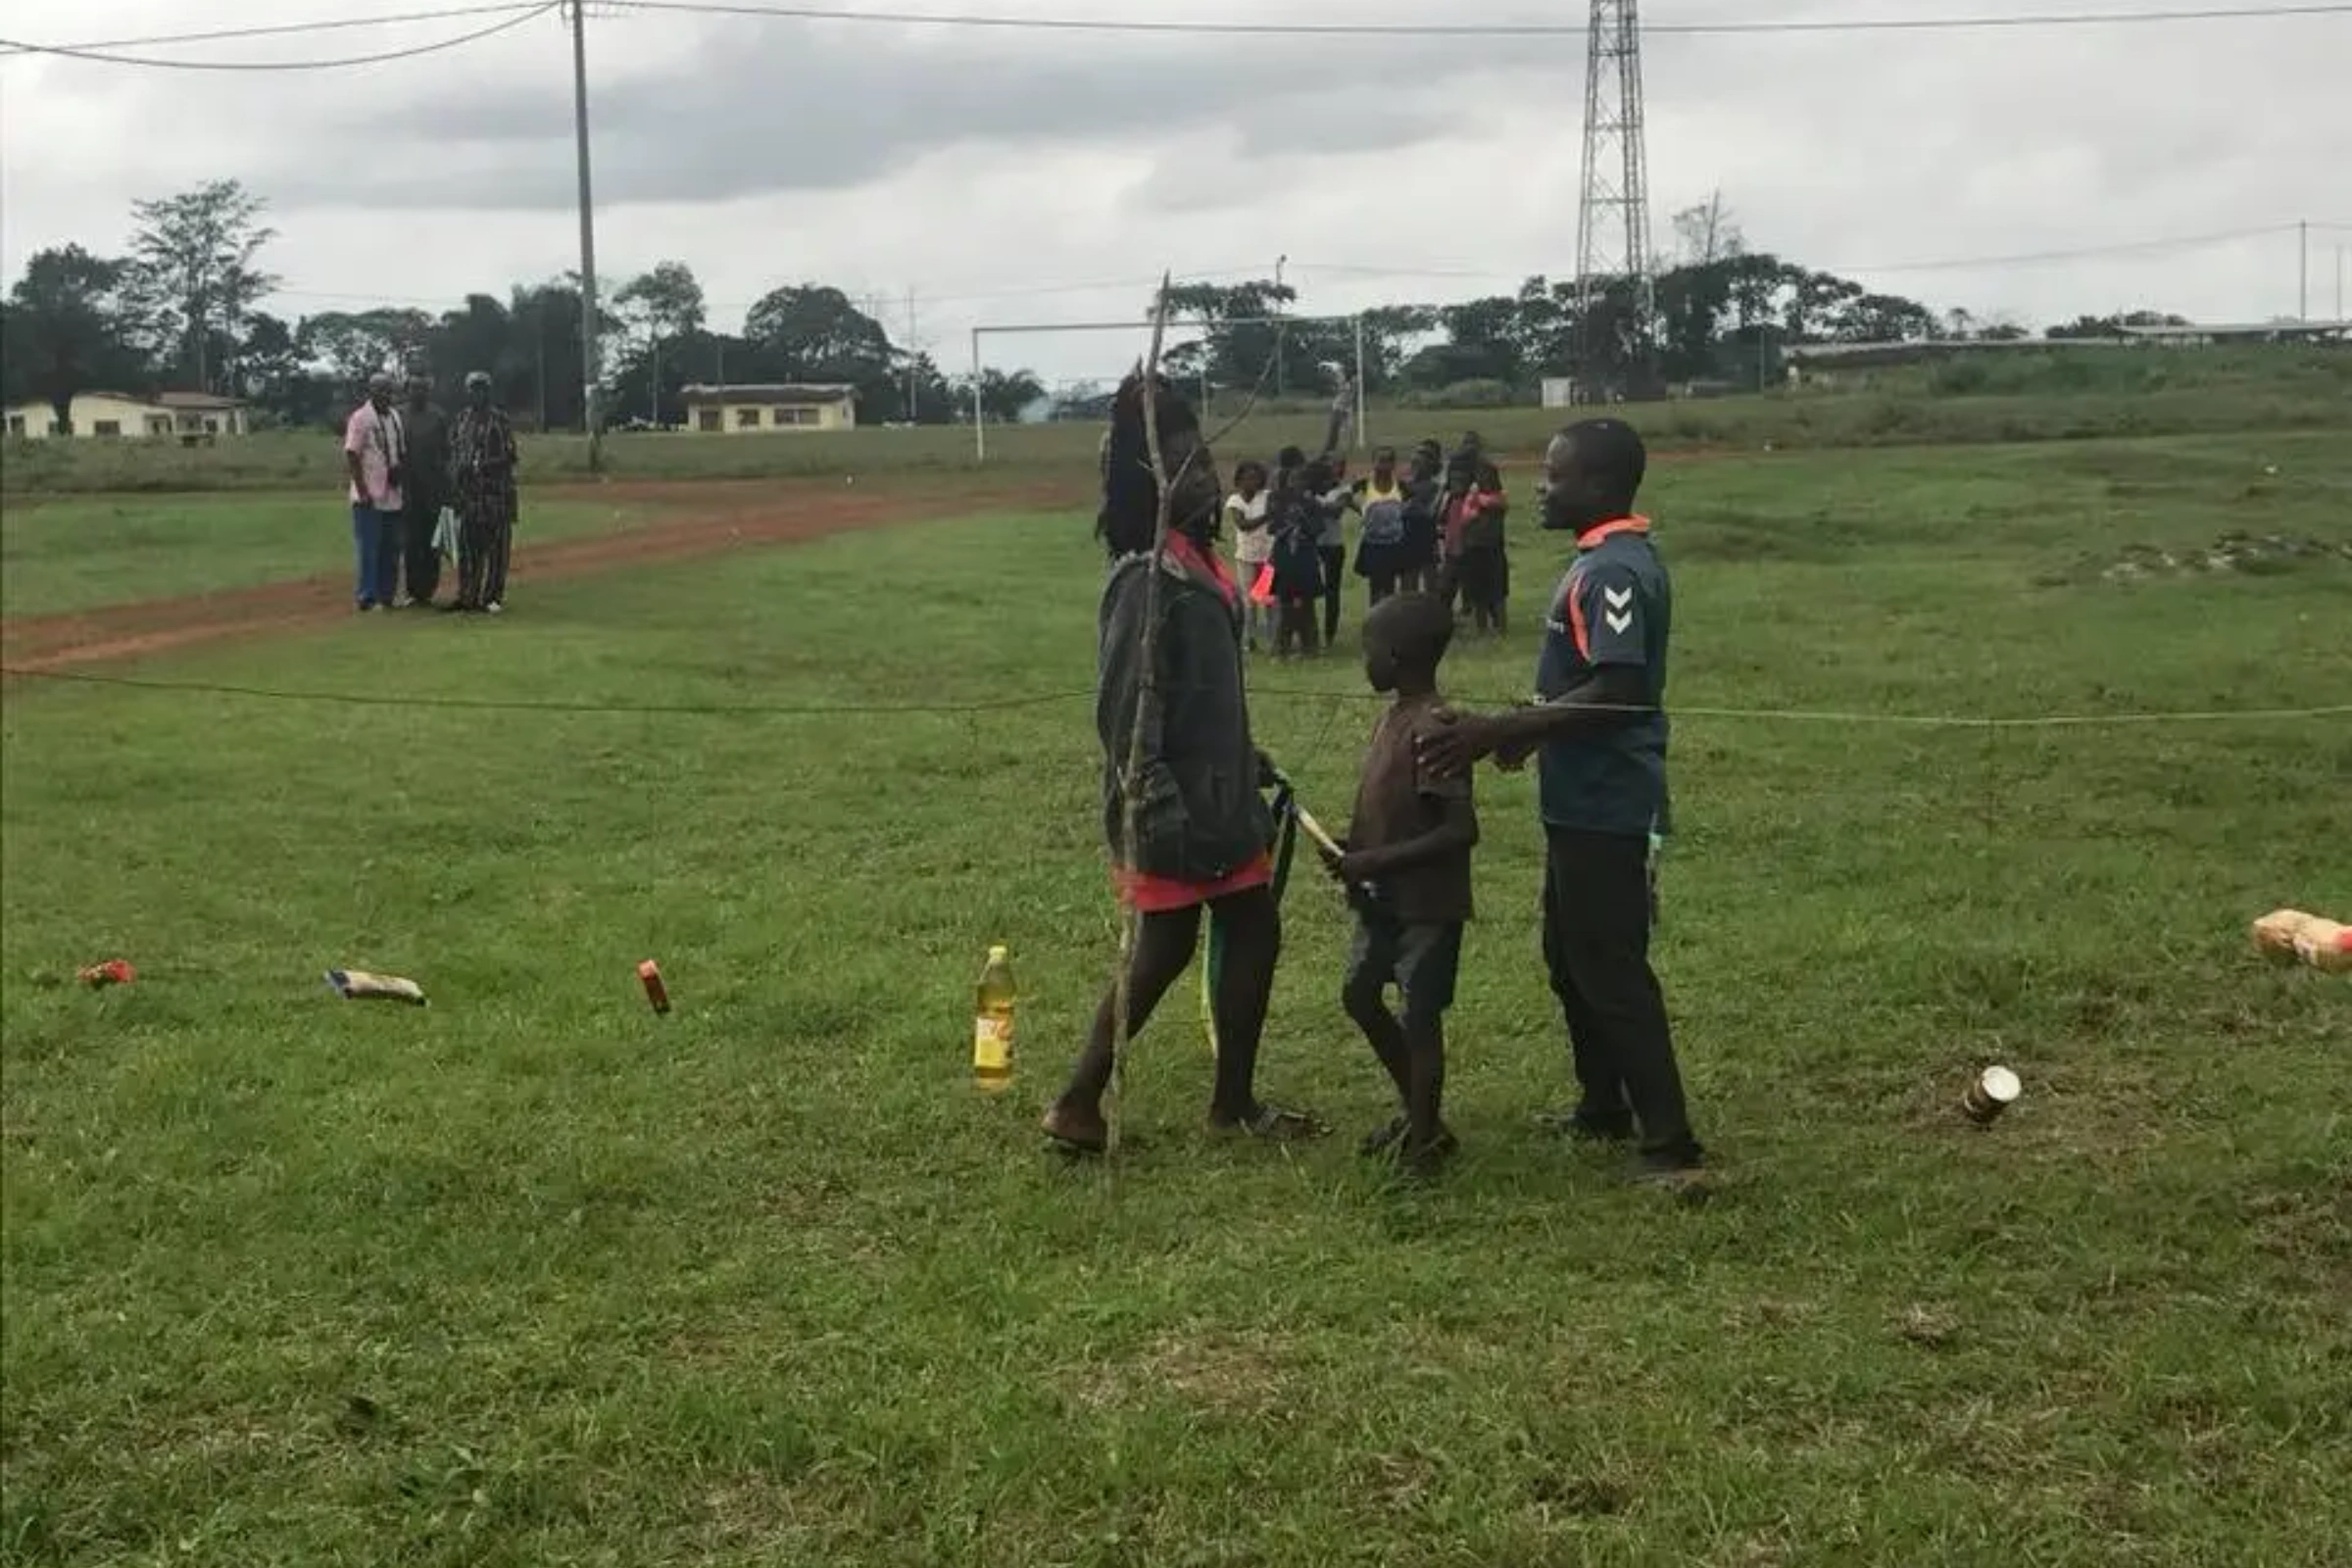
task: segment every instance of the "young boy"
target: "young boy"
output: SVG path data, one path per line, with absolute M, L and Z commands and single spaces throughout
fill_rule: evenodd
M 1435 439 L 1425 439 L 1416 447 L 1406 484 L 1403 543 L 1396 592 L 1439 591 L 1445 495 L 1443 448 Z
M 1470 489 L 1460 500 L 1458 577 L 1465 609 L 1476 631 L 1497 636 L 1505 631 L 1509 580 L 1504 526 L 1509 505 L 1494 465 L 1482 458 L 1475 460 Z
M 1323 562 L 1319 539 L 1321 520 L 1319 499 L 1301 478 L 1299 470 L 1294 470 L 1289 490 L 1278 493 L 1273 507 L 1278 515 L 1271 559 L 1276 609 L 1275 653 L 1284 660 L 1297 652 L 1312 657 L 1318 650 L 1316 609 L 1323 590 Z
M 1318 540 L 1321 556 L 1324 613 L 1322 636 L 1324 646 L 1336 648 L 1343 601 L 1347 558 L 1346 539 L 1346 514 L 1359 508 L 1355 492 L 1347 482 L 1346 457 L 1329 453 L 1307 465 L 1302 474 L 1318 504 Z
M 1342 999 L 1397 1089 L 1404 1112 L 1364 1141 L 1366 1155 L 1396 1154 L 1410 1173 L 1428 1175 L 1452 1152 L 1456 1143 L 1440 1118 L 1444 1076 L 1444 1015 L 1452 1001 L 1464 926 L 1472 915 L 1471 856 L 1480 833 L 1466 770 L 1441 778 L 1420 763 L 1421 741 L 1445 723 L 1436 676 L 1454 630 L 1450 610 L 1435 596 L 1411 594 L 1392 596 L 1371 612 L 1364 626 L 1365 671 L 1373 690 L 1394 695 L 1367 752 L 1345 850 L 1331 869 L 1349 890 L 1359 920 Z M 1385 994 L 1392 983 L 1399 992 L 1400 1013 L 1390 1011 Z

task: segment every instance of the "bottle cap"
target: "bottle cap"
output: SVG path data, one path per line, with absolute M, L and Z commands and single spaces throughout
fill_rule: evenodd
M 997 944 L 991 946 L 988 951 L 989 959 L 993 962 L 1007 960 L 1009 956 L 1008 945 Z

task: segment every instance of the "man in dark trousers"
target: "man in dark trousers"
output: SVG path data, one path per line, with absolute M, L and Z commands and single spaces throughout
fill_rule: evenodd
M 513 535 L 517 515 L 516 471 L 517 454 L 513 427 L 506 414 L 494 406 L 492 382 L 487 372 L 476 370 L 466 377 L 466 405 L 450 427 L 450 467 L 460 524 L 460 592 L 450 611 L 502 614 Z
M 407 459 L 403 487 L 404 509 L 400 525 L 405 588 L 399 605 L 429 610 L 438 588 L 441 557 L 433 542 L 441 510 L 450 503 L 448 421 L 431 401 L 431 381 L 420 375 L 409 380 L 407 405 L 402 414 Z
M 1652 919 L 1649 873 L 1650 834 L 1664 828 L 1668 721 L 1663 708 L 1671 612 L 1669 576 L 1650 540 L 1650 522 L 1633 510 L 1647 461 L 1640 436 L 1620 419 L 1579 421 L 1554 437 L 1547 450 L 1544 527 L 1574 534 L 1577 554 L 1552 602 L 1537 670 L 1537 703 L 1508 713 L 1466 717 L 1425 738 L 1425 755 L 1438 772 L 1465 770 L 1483 756 L 1514 768 L 1536 754 L 1547 853 L 1544 932 L 1546 963 L 1569 1032 L 1582 1101 L 1556 1121 L 1571 1136 L 1597 1142 L 1639 1138 L 1638 1179 L 1677 1183 L 1698 1171 L 1703 1152 L 1690 1129 L 1661 989 L 1647 957 Z

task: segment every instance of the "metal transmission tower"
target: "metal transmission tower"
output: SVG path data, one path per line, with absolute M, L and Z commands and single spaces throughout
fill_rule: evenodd
M 1577 244 L 1580 377 L 1592 389 L 1600 378 L 1621 371 L 1642 379 L 1648 373 L 1656 312 L 1650 256 L 1639 0 L 1591 0 L 1581 195 Z M 1595 307 L 1618 279 L 1624 283 L 1634 313 L 1624 345 L 1600 330 Z

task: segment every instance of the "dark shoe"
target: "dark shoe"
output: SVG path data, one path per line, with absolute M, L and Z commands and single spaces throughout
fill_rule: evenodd
M 1533 1119 L 1541 1130 L 1578 1143 L 1591 1144 L 1630 1143 L 1636 1134 L 1631 1116 L 1621 1119 L 1600 1117 L 1589 1114 L 1581 1108 L 1541 1112 Z

